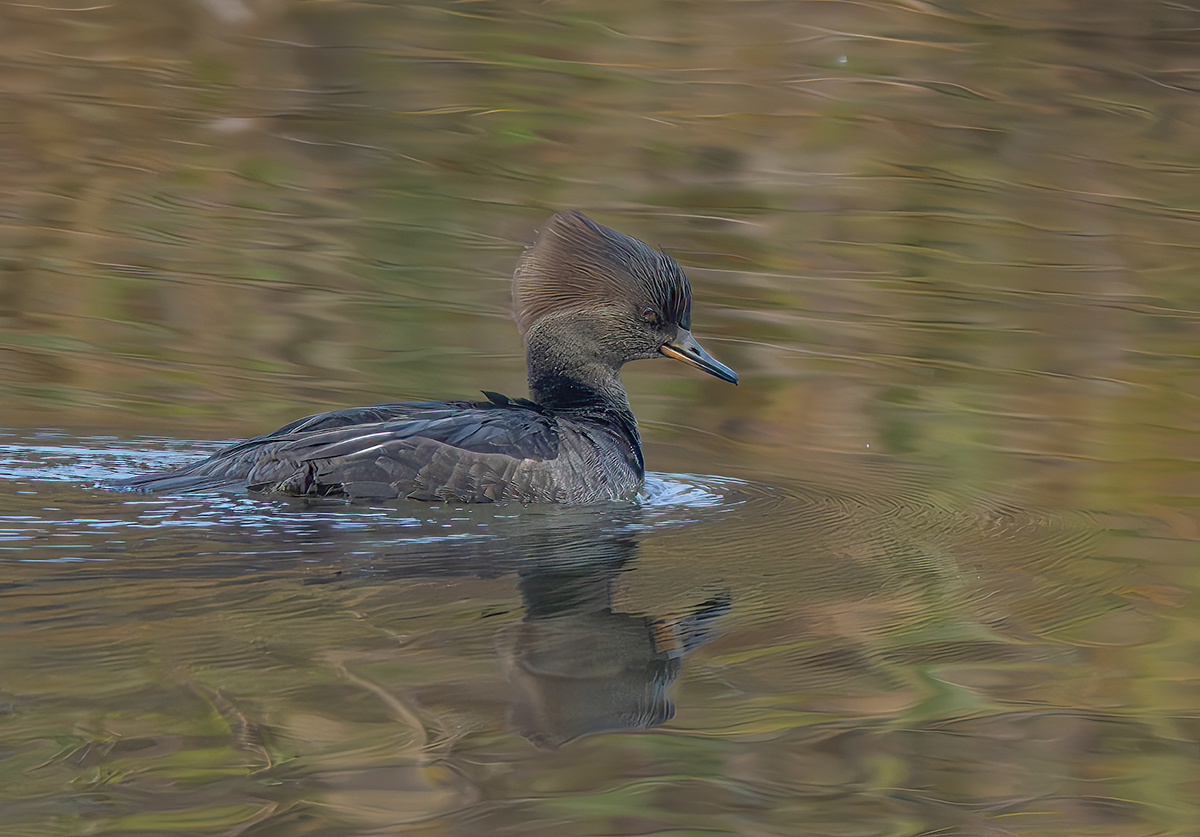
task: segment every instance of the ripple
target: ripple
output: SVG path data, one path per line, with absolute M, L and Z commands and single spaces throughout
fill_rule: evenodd
M 138 466 L 159 469 L 174 467 L 218 447 L 216 443 L 189 442 L 153 437 L 143 437 L 126 443 L 112 436 L 66 437 L 56 431 L 38 431 L 24 435 L 0 430 L 0 439 L 7 437 L 10 441 L 0 442 L 0 479 L 33 482 L 71 482 L 79 484 L 91 484 L 126 474 Z
M 963 569 L 1017 554 L 1026 567 L 1049 566 L 1090 550 L 1098 527 L 1090 520 L 1028 509 L 1002 499 L 965 497 L 938 490 L 933 475 L 892 469 L 884 462 L 867 462 L 856 472 L 769 485 L 730 477 L 650 472 L 638 502 L 579 507 L 397 503 L 376 506 L 219 492 L 169 496 L 116 494 L 87 486 L 139 464 L 162 468 L 193 457 L 211 444 L 146 437 L 123 442 L 110 436 L 78 437 L 40 433 L 0 439 L 0 479 L 8 478 L 8 513 L 0 515 L 0 560 L 52 567 L 90 563 L 95 574 L 136 572 L 217 575 L 234 567 L 246 572 L 293 571 L 301 567 L 341 567 L 358 574 L 492 575 L 518 571 L 530 564 L 564 566 L 625 563 L 643 542 L 678 532 L 691 562 L 710 554 L 715 568 L 734 554 L 765 561 L 762 574 L 798 573 L 832 590 L 856 578 L 867 588 L 887 589 L 936 578 L 949 591 Z
M 642 506 L 646 509 L 683 507 L 700 508 L 710 508 L 738 501 L 733 495 L 735 488 L 745 483 L 730 478 L 706 477 L 683 474 L 669 474 L 647 473 L 641 498 Z

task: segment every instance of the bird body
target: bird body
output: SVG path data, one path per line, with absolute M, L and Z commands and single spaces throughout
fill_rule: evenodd
M 523 256 L 514 277 L 515 315 L 526 344 L 531 399 L 514 399 L 484 391 L 489 400 L 403 403 L 345 409 L 301 418 L 271 433 L 228 446 L 204 460 L 176 469 L 112 482 L 110 486 L 141 491 L 189 491 L 237 487 L 268 494 L 345 497 L 354 500 L 408 499 L 426 501 L 584 504 L 633 498 L 642 485 L 644 466 L 636 422 L 620 382 L 619 367 L 630 360 L 668 355 L 736 384 L 736 374 L 707 355 L 690 334 L 690 286 L 674 260 L 636 240 L 595 224 L 577 211 L 555 215 Z
M 299 420 L 274 432 L 231 445 L 200 462 L 165 474 L 134 478 L 142 481 L 125 487 L 159 491 L 212 489 L 238 485 L 256 492 L 304 496 L 338 496 L 361 501 L 403 498 L 424 501 L 481 502 L 540 502 L 579 504 L 633 497 L 641 485 L 643 470 L 636 426 L 613 416 L 551 414 L 532 402 L 488 393 L 488 402 L 455 401 L 387 404 L 322 413 Z

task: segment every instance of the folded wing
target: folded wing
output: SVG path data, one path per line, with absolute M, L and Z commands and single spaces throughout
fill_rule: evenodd
M 547 464 L 558 458 L 562 441 L 557 420 L 530 404 L 490 395 L 491 402 L 442 402 L 384 405 L 324 413 L 300 419 L 272 433 L 232 445 L 199 462 L 170 472 L 150 474 L 112 484 L 117 487 L 142 491 L 187 491 L 237 487 L 263 492 L 305 496 L 340 496 L 362 499 L 402 498 L 472 502 L 523 500 L 529 502 L 560 501 L 553 496 L 555 468 Z

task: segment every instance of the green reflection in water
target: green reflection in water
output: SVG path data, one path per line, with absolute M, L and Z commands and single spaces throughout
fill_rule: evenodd
M 0 419 L 5 425 L 74 426 L 212 439 L 259 432 L 316 409 L 404 398 L 471 397 L 479 387 L 521 394 L 524 376 L 506 282 L 522 243 L 553 210 L 573 205 L 672 252 L 695 283 L 697 335 L 745 376 L 737 391 L 648 363 L 627 374 L 652 469 L 741 476 L 795 491 L 792 500 L 726 509 L 727 522 L 653 531 L 618 587 L 618 610 L 662 619 L 728 587 L 735 603 L 719 638 L 695 651 L 672 688 L 679 714 L 661 731 L 589 737 L 542 754 L 511 733 L 494 621 L 519 624 L 521 601 L 511 577 L 306 586 L 304 568 L 265 554 L 271 537 L 286 560 L 304 521 L 212 537 L 202 526 L 171 561 L 142 529 L 56 539 L 79 521 L 141 514 L 69 490 L 3 495 L 21 557 L 65 559 L 82 544 L 124 567 L 211 567 L 212 576 L 120 579 L 71 563 L 7 569 L 3 752 L 4 813 L 26 833 L 352 834 L 368 829 L 544 833 L 601 832 L 1186 834 L 1194 828 L 1197 484 L 1196 208 L 1195 11 L 1160 3 L 966 5 L 960 8 L 872 3 L 349 4 L 345 3 L 10 5 L 1 13 L 0 94 L 12 105 L 0 160 Z

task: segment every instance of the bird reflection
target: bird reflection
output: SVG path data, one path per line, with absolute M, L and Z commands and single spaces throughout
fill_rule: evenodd
M 637 557 L 639 530 L 644 528 L 640 508 L 631 505 L 584 507 L 534 507 L 504 514 L 483 507 L 457 507 L 436 511 L 422 523 L 428 528 L 373 554 L 370 573 L 404 577 L 516 575 L 525 612 L 520 621 L 500 629 L 495 642 L 512 690 L 511 728 L 539 747 L 552 749 L 589 733 L 657 727 L 675 714 L 666 690 L 678 675 L 683 657 L 715 635 L 716 619 L 730 610 L 729 594 L 719 594 L 675 615 L 661 616 L 621 612 L 613 606 L 619 577 Z M 487 536 L 468 540 L 444 538 L 444 519 L 455 519 L 458 531 L 483 529 Z M 442 535 L 426 540 L 425 533 Z
M 666 690 L 679 673 L 683 656 L 712 636 L 715 619 L 729 609 L 728 595 L 707 600 L 681 616 L 662 618 L 613 610 L 614 586 L 622 567 L 637 550 L 633 537 L 616 537 L 594 543 L 598 560 L 594 566 L 555 568 L 552 559 L 542 555 L 532 570 L 521 572 L 519 585 L 526 610 L 523 620 L 502 630 L 496 641 L 513 691 L 512 729 L 539 747 L 554 749 L 577 737 L 591 733 L 658 726 L 673 717 L 674 709 Z

